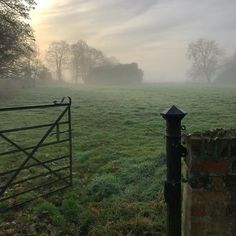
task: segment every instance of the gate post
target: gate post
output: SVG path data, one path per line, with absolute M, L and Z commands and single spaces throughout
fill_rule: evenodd
M 181 121 L 187 113 L 186 113 L 180 109 L 178 109 L 175 105 L 170 108 L 165 110 L 166 111 L 161 112 L 161 116 L 166 120 L 166 145 L 167 167 L 167 179 L 165 183 L 164 196 L 165 194 L 165 201 L 167 205 L 167 236 L 181 236 L 181 158 L 184 152 L 184 148 L 181 145 Z

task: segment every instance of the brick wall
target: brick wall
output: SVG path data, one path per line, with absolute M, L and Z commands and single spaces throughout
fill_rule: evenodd
M 187 149 L 187 156 L 183 164 L 183 179 L 185 183 L 183 185 L 183 221 L 183 236 L 236 236 L 236 139 L 228 135 L 216 139 L 213 135 L 191 135 L 185 138 L 185 141 Z

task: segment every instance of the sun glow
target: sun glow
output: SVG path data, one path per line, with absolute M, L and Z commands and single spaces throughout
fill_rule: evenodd
M 54 1 L 55 0 L 36 0 L 36 4 L 35 9 L 31 11 L 32 26 L 33 25 L 34 27 L 34 25 L 39 23 L 43 18 L 47 12 L 50 8 Z
M 47 5 L 51 2 L 48 0 L 37 0 L 36 3 L 37 3 L 36 8 L 37 9 L 41 9 L 47 7 Z

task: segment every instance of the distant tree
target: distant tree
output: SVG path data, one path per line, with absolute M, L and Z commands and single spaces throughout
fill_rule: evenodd
M 62 72 L 65 65 L 68 64 L 68 59 L 70 48 L 68 44 L 64 41 L 55 41 L 50 44 L 46 54 L 46 58 L 48 62 L 49 63 L 55 68 L 56 72 L 56 76 L 59 81 L 63 81 L 63 76 Z
M 22 79 L 28 80 L 30 84 L 35 84 L 36 80 L 40 79 L 41 80 L 50 80 L 52 79 L 52 75 L 50 71 L 43 63 L 40 58 L 40 53 L 39 49 L 35 44 L 34 48 L 34 52 L 31 55 L 31 57 L 25 58 L 23 58 L 22 67 Z
M 73 80 L 78 83 L 79 77 L 80 77 L 83 81 L 87 73 L 88 69 L 89 66 L 87 62 L 88 60 L 88 55 L 89 47 L 85 41 L 81 40 L 80 40 L 75 44 L 71 45 L 71 64 L 72 68 Z
M 90 47 L 89 54 L 90 67 L 89 71 L 94 68 L 97 67 L 108 64 L 110 63 L 109 59 L 105 57 L 105 56 L 102 51 L 98 50 L 94 48 Z
M 40 59 L 40 55 L 38 47 L 34 43 L 31 47 L 33 48 L 33 52 L 28 56 L 23 56 L 18 59 L 15 63 L 14 67 L 17 72 L 16 77 L 11 76 L 13 77 L 11 78 L 15 78 L 24 80 L 24 86 L 29 86 L 27 87 L 35 86 L 35 83 L 37 79 L 42 79 L 43 74 L 49 78 L 49 72 L 48 68 L 45 67 Z M 45 74 L 47 70 L 48 74 Z
M 33 48 L 33 52 L 27 57 L 22 57 L 19 61 L 18 63 L 20 64 L 22 69 L 20 70 L 22 79 L 25 79 L 31 81 L 35 81 L 37 77 L 40 64 L 41 64 L 41 62 L 39 58 L 39 50 L 35 43 L 31 47 Z
M 108 57 L 106 58 L 107 64 L 112 65 L 118 65 L 119 63 L 120 62 L 116 59 L 118 58 L 115 58 L 113 55 L 112 57 Z
M 38 74 L 37 78 L 41 80 L 48 81 L 52 80 L 52 75 L 50 71 L 45 65 L 41 64 L 39 68 Z
M 143 72 L 142 70 L 138 68 L 138 64 L 136 63 L 133 63 L 129 64 L 118 64 L 116 65 L 108 64 L 98 67 L 94 68 L 88 75 L 85 81 L 88 84 L 94 84 L 121 85 L 134 84 L 138 84 L 142 82 L 143 80 Z
M 216 83 L 227 84 L 236 84 L 236 54 L 234 54 L 231 58 L 227 59 L 223 65 L 221 70 L 217 76 L 215 81 Z
M 85 41 L 81 40 L 78 41 L 78 42 L 72 45 L 71 46 L 71 61 L 73 80 L 77 83 L 80 77 L 84 83 L 90 71 L 97 67 L 107 64 L 111 64 L 118 60 L 114 59 L 116 58 L 109 58 L 105 57 L 103 53 L 100 51 L 92 47 L 88 46 L 88 45 Z
M 207 81 L 208 83 L 212 82 L 213 77 L 216 73 L 216 72 L 219 67 L 219 62 L 223 54 L 223 50 L 220 49 L 214 40 L 210 40 L 204 39 L 201 38 L 194 42 L 190 43 L 188 49 L 187 54 L 188 58 L 193 62 L 191 70 L 190 68 L 189 75 L 193 78 L 191 79 L 197 80 L 201 79 Z
M 9 78 L 16 77 L 19 68 L 18 65 L 18 60 L 23 57 L 29 57 L 33 50 L 31 46 L 31 42 L 34 41 L 34 38 L 32 30 L 28 22 L 30 10 L 34 8 L 35 4 L 36 4 L 34 0 L 20 0 L 16 1 L 10 0 L 0 0 L 0 77 L 5 78 Z

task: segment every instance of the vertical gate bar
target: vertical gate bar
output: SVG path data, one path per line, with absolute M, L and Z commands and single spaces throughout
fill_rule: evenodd
M 68 97 L 69 98 L 68 111 L 68 117 L 69 133 L 69 151 L 70 167 L 70 183 L 72 187 L 73 184 L 72 169 L 73 169 L 72 162 L 72 130 L 71 115 L 71 99 L 72 98 Z
M 60 140 L 60 128 L 59 123 L 57 123 L 56 128 L 56 134 L 57 142 L 61 141 Z
M 181 148 L 181 121 L 187 113 L 179 109 L 175 106 L 172 107 L 162 112 L 161 115 L 166 121 L 166 145 L 167 167 L 167 173 L 165 185 L 165 201 L 167 205 L 167 236 L 181 236 L 181 216 L 182 218 L 181 209 L 181 155 L 182 157 Z

